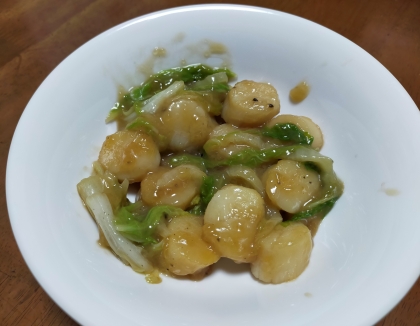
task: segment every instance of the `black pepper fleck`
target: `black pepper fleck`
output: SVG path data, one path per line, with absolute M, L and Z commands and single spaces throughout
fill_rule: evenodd
M 273 104 L 269 104 L 267 105 L 271 108 L 275 106 Z
M 253 98 L 253 101 L 258 101 L 258 99 L 257 98 Z

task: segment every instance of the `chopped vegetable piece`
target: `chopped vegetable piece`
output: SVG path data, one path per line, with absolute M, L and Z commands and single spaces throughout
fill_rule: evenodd
M 203 178 L 203 182 L 200 189 L 200 196 L 197 204 L 189 211 L 191 214 L 198 215 L 203 215 L 208 204 L 214 195 L 218 188 L 216 186 L 216 180 L 214 177 L 210 176 L 204 176 Z
M 207 169 L 208 164 L 206 159 L 200 156 L 189 154 L 180 154 L 178 155 L 168 156 L 161 161 L 164 166 L 168 166 L 172 168 L 182 165 L 187 164 L 193 165 L 199 168 L 204 171 L 208 170 Z
M 311 145 L 314 138 L 308 133 L 303 131 L 295 125 L 290 123 L 285 123 L 281 124 L 277 124 L 270 128 L 264 128 L 262 132 L 264 136 L 286 141 L 290 141 L 294 142 L 298 144 Z
M 224 72 L 228 78 L 232 78 L 236 76 L 233 72 L 226 68 L 212 68 L 208 66 L 200 64 L 201 65 L 194 65 L 183 67 L 164 70 L 153 75 L 139 87 L 134 89 L 129 93 L 134 101 L 143 101 L 173 84 L 176 81 L 182 81 L 186 83 L 202 80 L 208 76 L 220 72 Z
M 167 205 L 155 206 L 148 211 L 146 215 L 142 215 L 136 214 L 133 210 L 133 206 L 122 207 L 116 214 L 115 221 L 116 229 L 129 240 L 145 245 L 154 244 L 158 243 L 158 240 L 156 236 L 156 229 L 163 220 L 169 217 L 174 217 L 184 215 L 188 213 L 179 208 Z
M 195 82 L 191 87 L 192 90 L 201 91 L 207 91 L 207 90 L 219 92 L 227 92 L 230 90 L 230 86 L 228 84 L 228 77 L 226 73 L 227 72 L 219 72 L 208 76 L 202 80 Z
M 339 198 L 339 196 L 336 197 L 324 199 L 312 204 L 310 208 L 300 212 L 292 215 L 291 220 L 296 221 L 301 219 L 305 219 L 316 215 L 322 218 L 324 218 L 330 211 L 333 207 L 335 203 Z

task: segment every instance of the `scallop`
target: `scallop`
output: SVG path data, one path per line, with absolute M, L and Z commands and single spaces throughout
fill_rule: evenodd
M 305 270 L 308 265 L 312 249 L 312 239 L 310 230 L 303 224 L 297 223 L 284 227 L 280 224 L 275 227 L 270 233 L 260 240 L 258 244 L 259 248 L 256 260 L 251 265 L 251 271 L 254 277 L 263 282 L 277 284 L 290 281 L 296 278 Z
M 257 127 L 267 122 L 280 112 L 280 101 L 276 89 L 271 85 L 267 83 L 261 83 L 248 80 L 243 80 L 245 81 L 238 82 L 229 92 L 224 104 L 222 112 L 222 117 L 226 122 L 239 127 Z
M 267 127 L 272 127 L 276 124 L 280 124 L 289 123 L 294 124 L 302 130 L 308 133 L 314 137 L 311 147 L 319 151 L 322 147 L 324 142 L 322 132 L 319 126 L 315 123 L 309 118 L 304 116 L 288 115 L 279 115 L 274 118 L 267 123 Z
M 169 150 L 177 152 L 185 151 L 192 152 L 199 149 L 209 139 L 209 134 L 217 124 L 213 118 L 209 114 L 201 101 L 196 101 L 188 97 L 179 96 L 174 98 L 166 110 L 163 111 L 160 116 L 161 126 L 161 131 L 169 140 Z
M 224 136 L 230 133 L 235 132 L 241 130 L 237 128 L 230 124 L 220 124 L 213 129 L 209 135 L 209 138 L 219 137 L 220 136 Z
M 249 148 L 261 149 L 267 147 L 271 147 L 275 146 L 275 142 L 270 143 L 264 141 L 262 136 L 250 133 L 238 131 L 239 132 L 234 132 L 221 136 L 211 138 L 203 147 L 206 153 L 210 159 L 221 160 Z
M 160 259 L 160 263 L 163 269 L 180 276 L 187 275 L 196 275 L 204 271 L 209 266 L 218 261 L 220 257 L 207 243 L 202 240 L 202 217 L 194 216 L 180 216 L 172 219 L 168 224 L 168 228 L 170 233 L 165 239 L 163 248 Z
M 147 175 L 141 183 L 140 195 L 144 203 L 149 206 L 162 205 L 170 205 L 184 209 L 188 208 L 195 197 L 199 195 L 202 182 L 206 174 L 196 167 L 192 165 L 182 165 L 172 169 L 161 167 L 154 172 Z
M 158 147 L 149 135 L 137 131 L 123 130 L 108 136 L 102 146 L 98 160 L 106 169 L 116 176 L 119 180 L 128 179 L 130 183 L 141 181 L 149 172 L 157 168 L 160 163 L 160 155 Z
M 221 256 L 229 258 L 238 263 L 244 263 L 253 261 L 257 255 L 254 246 L 254 239 L 257 232 L 257 227 L 265 213 L 265 207 L 264 202 L 261 196 L 256 190 L 236 185 L 228 185 L 217 191 L 209 203 L 204 216 L 203 239 L 209 243 Z
M 263 178 L 263 183 L 265 183 L 265 189 L 268 196 L 272 203 L 280 209 L 290 213 L 295 213 L 301 210 L 305 204 L 311 201 L 317 194 L 321 187 L 320 175 L 315 171 L 306 168 L 303 163 L 290 160 L 281 160 L 274 166 L 268 169 Z

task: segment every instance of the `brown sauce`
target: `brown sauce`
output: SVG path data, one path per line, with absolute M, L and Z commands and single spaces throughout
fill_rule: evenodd
M 152 76 L 154 72 L 154 68 L 157 60 L 161 60 L 161 59 L 166 57 L 167 53 L 166 49 L 161 47 L 155 47 L 152 51 L 150 56 L 140 65 L 139 64 L 138 71 L 141 73 L 146 77 Z
M 181 32 L 176 35 L 175 36 L 173 39 L 173 43 L 179 43 L 183 42 L 185 38 L 185 34 Z
M 208 49 L 205 53 L 204 51 L 204 56 L 207 58 L 211 56 L 212 55 L 219 55 L 228 53 L 227 47 L 224 44 L 216 42 L 208 41 L 207 40 Z
M 389 196 L 398 196 L 400 193 L 398 189 L 389 188 L 385 188 L 387 189 L 384 189 L 385 194 Z
M 158 284 L 162 282 L 162 280 L 160 276 L 160 274 L 158 270 L 154 270 L 152 273 L 148 274 L 147 274 L 145 278 L 147 283 L 152 284 Z
M 216 64 L 216 66 L 221 67 L 228 67 L 232 66 L 232 62 L 230 53 L 227 46 L 222 43 L 205 39 L 193 44 L 187 46 L 188 51 L 190 56 L 195 57 L 200 57 L 205 60 L 208 59 L 214 59 L 221 60 L 221 62 Z
M 389 188 L 385 187 L 385 183 L 382 183 L 381 187 L 381 191 L 385 193 L 388 196 L 398 196 L 400 193 L 401 192 L 397 189 L 393 188 Z
M 322 218 L 316 216 L 311 218 L 301 220 L 302 224 L 304 224 L 307 226 L 311 233 L 312 237 L 314 237 L 315 236 L 322 221 Z
M 294 103 L 299 103 L 301 102 L 309 95 L 310 89 L 309 85 L 305 82 L 303 81 L 298 84 L 291 90 L 289 94 L 290 100 Z
M 154 48 L 152 53 L 154 57 L 160 58 L 162 57 L 166 57 L 166 49 L 164 48 L 158 47 L 156 47 Z

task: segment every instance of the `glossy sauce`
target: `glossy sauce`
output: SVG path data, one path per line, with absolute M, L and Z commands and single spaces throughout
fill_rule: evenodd
M 146 77 L 147 77 L 151 76 L 154 72 L 155 65 L 157 61 L 157 60 L 161 60 L 161 59 L 166 57 L 167 53 L 166 49 L 161 47 L 155 47 L 152 51 L 151 55 L 147 58 L 145 59 L 143 63 L 139 65 L 138 70 L 141 73 Z
M 157 269 L 152 272 L 153 273 L 147 274 L 145 278 L 147 283 L 152 284 L 158 284 L 162 282 L 159 271 Z
M 204 56 L 207 58 L 213 55 L 224 54 L 228 53 L 227 47 L 224 44 L 216 42 L 209 41 L 205 42 L 208 44 L 208 49 L 205 53 L 204 51 Z
M 305 82 L 303 81 L 298 84 L 290 91 L 289 96 L 292 102 L 297 104 L 301 102 L 309 95 L 310 89 L 309 85 Z
M 300 220 L 301 223 L 306 225 L 311 232 L 312 239 L 316 234 L 322 221 L 322 218 L 316 216 L 308 219 L 306 219 Z

